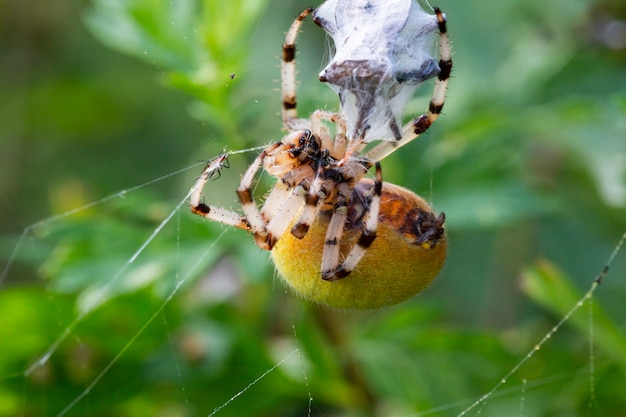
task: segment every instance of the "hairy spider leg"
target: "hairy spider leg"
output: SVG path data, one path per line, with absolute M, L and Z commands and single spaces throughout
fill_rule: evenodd
M 305 119 L 299 119 L 297 113 L 296 84 L 296 71 L 295 64 L 296 48 L 295 43 L 297 35 L 303 21 L 309 14 L 313 12 L 314 8 L 307 8 L 299 14 L 290 27 L 287 33 L 285 41 L 282 48 L 281 73 L 282 99 L 282 118 L 284 127 L 289 131 L 300 130 L 308 128 L 308 121 Z
M 322 259 L 322 279 L 332 281 L 337 279 L 335 274 L 337 267 L 340 263 L 340 245 L 348 213 L 348 197 L 351 192 L 351 188 L 346 182 L 342 182 L 336 185 L 336 196 L 330 221 L 327 229 L 323 248 Z
M 327 196 L 322 190 L 323 179 L 322 178 L 322 171 L 323 167 L 320 165 L 316 174 L 316 176 L 308 192 L 304 197 L 305 204 L 302 212 L 298 219 L 291 228 L 291 234 L 298 239 L 303 239 L 306 235 L 318 214 Z
M 243 211 L 253 233 L 255 242 L 261 249 L 271 250 L 279 236 L 272 235 L 267 227 L 268 224 L 266 219 L 261 213 L 254 199 L 251 188 L 255 175 L 261 167 L 264 160 L 273 151 L 283 146 L 283 142 L 277 142 L 265 149 L 258 155 L 246 171 L 237 190 L 237 194 L 239 198 Z M 298 187 L 290 189 L 290 194 L 283 203 L 282 206 L 290 206 L 299 203 L 296 191 Z M 275 232 L 280 229 L 273 228 Z M 303 201 L 302 197 L 299 198 Z
M 345 277 L 351 273 L 365 254 L 375 239 L 377 231 L 383 180 L 382 179 L 382 171 L 380 163 L 376 162 L 376 174 L 371 202 L 366 213 L 366 220 L 360 235 L 356 243 L 351 249 L 344 261 L 336 269 L 335 274 L 336 280 Z
M 208 219 L 245 230 L 250 230 L 250 226 L 245 217 L 233 211 L 225 209 L 220 207 L 208 205 L 201 201 L 203 195 L 202 191 L 206 183 L 213 175 L 218 174 L 222 168 L 226 166 L 228 153 L 224 153 L 209 161 L 198 179 L 191 189 L 190 202 L 191 211 L 196 214 Z

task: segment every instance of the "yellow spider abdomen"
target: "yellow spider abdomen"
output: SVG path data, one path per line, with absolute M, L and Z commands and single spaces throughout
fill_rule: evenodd
M 405 300 L 424 290 L 435 278 L 443 266 L 447 251 L 447 240 L 441 224 L 436 237 L 420 242 L 420 232 L 416 226 L 418 213 L 427 213 L 433 219 L 437 218 L 428 204 L 413 192 L 393 184 L 384 183 L 376 238 L 356 267 L 347 277 L 334 281 L 326 281 L 321 278 L 321 262 L 326 232 L 329 225 L 329 215 L 319 215 L 304 238 L 298 239 L 286 232 L 271 251 L 274 262 L 279 273 L 294 291 L 306 299 L 335 308 L 352 309 L 372 309 L 395 304 Z M 345 230 L 340 251 L 344 257 L 358 240 L 358 230 Z

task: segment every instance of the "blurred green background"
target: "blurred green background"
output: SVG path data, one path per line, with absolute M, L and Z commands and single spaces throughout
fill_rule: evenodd
M 278 58 L 285 31 L 298 12 L 312 4 L 299 0 L 167 1 L 153 0 L 0 1 L 0 255 L 5 263 L 15 255 L 0 287 L 0 416 L 54 416 L 68 409 L 71 416 L 206 416 L 282 360 L 287 360 L 216 414 L 230 416 L 356 416 L 456 415 L 492 388 L 579 299 L 600 271 L 626 228 L 626 4 L 622 0 L 474 2 L 443 0 L 437 3 L 448 15 L 455 64 L 444 115 L 425 136 L 382 162 L 386 179 L 417 191 L 447 215 L 450 252 L 443 274 L 427 292 L 401 305 L 374 312 L 332 312 L 297 299 L 275 275 L 268 254 L 260 251 L 247 234 L 204 221 L 177 207 L 207 160 L 226 147 L 234 150 L 262 145 L 281 137 Z M 626 254 L 623 249 L 593 299 L 592 317 L 586 304 L 479 410 L 482 416 L 622 416 L 626 406 L 626 342 L 625 338 Z M 305 116 L 317 108 L 336 109 L 337 98 L 315 78 L 329 52 L 322 31 L 307 20 L 298 43 L 300 113 Z M 256 152 L 230 157 L 231 167 L 204 192 L 209 200 L 236 208 L 235 186 Z M 408 108 L 412 115 L 424 110 L 432 87 L 429 82 Z M 133 263 L 130 258 L 171 212 L 173 217 Z M 67 329 L 71 329 L 45 364 L 30 368 Z M 93 202 L 100 202 L 69 216 L 63 213 Z M 157 183 L 151 181 L 184 168 L 190 168 Z

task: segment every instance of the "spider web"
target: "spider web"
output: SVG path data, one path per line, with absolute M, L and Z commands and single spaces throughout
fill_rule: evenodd
M 626 237 L 626 232 L 615 247 L 605 266 L 592 282 L 589 288 L 543 336 L 539 337 L 531 349 L 497 380 L 495 384 L 476 399 L 466 399 L 448 403 L 413 414 L 401 414 L 406 416 L 447 415 L 463 416 L 472 413 L 480 415 L 489 408 L 491 400 L 512 395 L 519 396 L 519 415 L 525 415 L 525 403 L 528 391 L 534 388 L 562 382 L 573 376 L 570 372 L 548 375 L 528 380 L 524 377 L 519 386 L 509 386 L 509 381 L 549 343 L 569 320 L 584 306 L 588 305 L 589 359 L 588 377 L 590 409 L 595 409 L 596 369 L 596 355 L 594 349 L 594 317 L 593 296 L 609 272 L 609 267 L 619 252 Z M 75 397 L 60 410 L 49 410 L 51 415 L 62 416 L 70 414 L 78 404 L 92 396 L 94 390 L 101 381 L 117 367 L 121 366 L 120 361 L 131 347 L 138 343 L 144 333 L 158 318 L 162 318 L 168 340 L 172 351 L 171 355 L 177 367 L 177 375 L 181 375 L 175 350 L 164 310 L 203 265 L 202 261 L 218 246 L 227 230 L 224 230 L 214 241 L 207 244 L 194 263 L 183 268 L 179 263 L 175 276 L 175 285 L 111 359 L 93 377 Z M 228 399 L 211 411 L 201 410 L 199 415 L 229 415 L 228 408 L 233 402 L 243 401 L 247 392 L 253 390 L 271 374 L 280 370 L 287 372 L 286 368 L 300 369 L 296 372 L 304 387 L 309 402 L 306 406 L 307 416 L 316 415 L 314 409 L 316 393 L 311 390 L 307 368 L 311 366 L 310 360 L 304 358 L 298 334 L 308 331 L 292 323 L 291 347 L 282 352 L 275 362 L 239 390 L 234 390 Z M 5 279 L 10 272 L 13 263 L 29 236 L 38 229 L 115 199 L 119 199 L 140 189 L 182 173 L 193 168 L 198 168 L 198 163 L 136 186 L 121 191 L 60 215 L 41 220 L 25 228 L 0 278 Z M 102 294 L 106 294 L 106 287 L 114 285 L 116 280 L 123 279 L 124 273 L 137 259 L 141 258 L 154 239 L 160 235 L 165 227 L 173 223 L 177 230 L 176 251 L 180 252 L 180 240 L 185 238 L 180 229 L 180 211 L 189 198 L 189 193 L 178 202 L 135 251 L 131 253 L 123 265 L 106 280 Z M 93 311 L 83 308 L 32 365 L 20 371 L 8 372 L 0 376 L 2 380 L 28 379 L 45 367 L 64 342 L 75 335 L 77 329 Z M 92 299 L 95 309 L 106 309 L 108 304 Z M 232 154 L 258 151 L 260 148 L 249 148 Z M 185 397 L 186 407 L 190 411 L 194 405 L 189 403 L 189 398 Z M 185 385 L 179 387 L 185 395 Z
M 46 312 L 55 318 L 61 329 L 55 338 L 39 343 L 40 349 L 36 358 L 27 366 L 13 366 L 0 370 L 0 381 L 5 385 L 20 385 L 25 394 L 34 381 L 44 381 L 43 390 L 53 397 L 58 393 L 55 386 L 45 385 L 46 375 L 54 359 L 66 358 L 64 345 L 81 343 L 86 337 L 82 335 L 83 328 L 89 326 L 94 316 L 116 309 L 115 299 L 129 293 L 129 289 L 118 290 L 118 284 L 136 279 L 135 266 L 145 259 L 156 256 L 148 253 L 155 245 L 174 236 L 176 244 L 169 242 L 168 249 L 175 253 L 175 270 L 167 272 L 161 281 L 169 281 L 161 290 L 159 299 L 131 327 L 130 332 L 123 333 L 121 347 L 116 347 L 113 357 L 98 365 L 95 373 L 71 385 L 71 399 L 60 405 L 50 403 L 45 409 L 44 415 L 68 415 L 81 411 L 84 403 L 94 403 L 92 410 L 96 410 L 98 402 L 108 400 L 98 389 L 106 379 L 125 369 L 128 364 L 125 360 L 134 348 L 143 348 L 152 328 L 161 324 L 160 336 L 168 346 L 170 358 L 175 365 L 174 375 L 180 377 L 173 383 L 183 397 L 183 415 L 231 415 L 237 404 L 246 403 L 254 391 L 269 391 L 263 384 L 279 373 L 287 374 L 295 382 L 302 413 L 308 416 L 338 414 L 323 408 L 328 392 L 319 389 L 327 381 L 319 381 L 324 362 L 318 364 L 310 351 L 313 322 L 297 319 L 302 313 L 299 302 L 289 305 L 288 332 L 283 335 L 268 364 L 263 365 L 243 383 L 236 387 L 228 386 L 223 400 L 217 407 L 200 410 L 194 402 L 191 391 L 194 387 L 184 377 L 184 359 L 178 348 L 175 319 L 167 308 L 194 282 L 193 276 L 205 268 L 230 233 L 222 229 L 204 242 L 191 258 L 184 257 L 182 247 L 190 235 L 180 221 L 187 216 L 185 204 L 186 196 L 168 206 L 158 223 L 141 236 L 134 246 L 126 250 L 116 269 L 109 270 L 95 290 L 78 300 L 79 309 L 62 315 L 53 307 Z M 422 411 L 394 410 L 386 415 L 418 416 L 431 415 L 500 415 L 497 399 L 514 397 L 518 402 L 517 415 L 534 415 L 530 398 L 534 391 L 561 384 L 572 379 L 586 378 L 589 382 L 585 393 L 589 400 L 589 410 L 602 412 L 602 403 L 596 403 L 597 372 L 607 367 L 607 361 L 595 347 L 596 338 L 602 337 L 596 329 L 603 319 L 597 311 L 601 303 L 593 303 L 600 279 L 594 279 L 586 294 L 575 298 L 566 308 L 552 313 L 558 318 L 548 330 L 537 329 L 533 334 L 530 350 L 520 352 L 509 360 L 505 369 L 485 370 L 491 377 L 488 385 L 475 388 L 476 397 L 460 396 L 439 400 L 433 392 L 435 406 L 419 407 Z M 150 186 L 187 172 L 199 169 L 200 162 L 55 216 L 46 218 L 25 228 L 19 237 L 0 276 L 0 287 L 6 279 L 10 280 L 13 266 L 41 240 L 48 229 L 58 229 L 57 237 L 71 233 L 64 229 L 64 222 L 100 206 L 120 202 Z M 558 334 L 568 336 L 563 324 L 575 322 L 584 306 L 588 306 L 587 314 L 589 367 L 582 371 L 565 366 L 561 371 L 532 369 L 533 359 L 544 353 Z M 31 329 L 25 326 L 0 343 L 14 348 L 16 352 L 20 349 L 19 336 Z M 111 334 L 99 334 L 94 341 L 105 346 Z M 5 409 L 14 410 L 0 397 L 0 415 L 8 415 Z M 281 297 L 287 298 L 278 282 L 270 289 Z M 26 393 L 23 404 L 39 401 L 40 397 Z M 606 265 L 611 264 L 623 243 L 623 236 Z M 64 295 L 50 289 L 45 296 L 60 299 Z M 472 368 L 459 363 L 456 373 L 470 372 Z M 415 386 L 407 389 L 425 388 L 415 377 Z M 384 339 L 387 334 L 374 334 L 373 339 Z M 369 373 L 379 365 L 379 361 L 367 368 Z M 238 152 L 244 153 L 258 150 L 251 147 Z M 598 277 L 603 278 L 608 272 L 605 268 Z M 174 229 L 173 235 L 165 235 L 168 229 Z M 558 300 L 554 298 L 547 303 L 558 304 Z M 25 415 L 24 405 L 17 413 Z M 346 388 L 334 386 L 338 393 Z M 361 356 L 359 364 L 368 363 Z M 384 316 L 386 312 L 378 312 L 373 314 Z M 420 317 L 422 322 L 428 322 L 428 318 Z M 248 410 L 258 404 L 246 405 Z M 391 349 L 388 354 L 392 356 L 396 351 Z M 248 247 L 255 247 L 248 239 Z M 514 376 L 520 376 L 520 381 L 515 381 Z M 364 316 L 357 315 L 357 322 Z M 606 280 L 607 288 L 612 280 Z M 264 281 L 261 286 L 270 287 Z M 329 349 L 329 355 L 337 353 Z

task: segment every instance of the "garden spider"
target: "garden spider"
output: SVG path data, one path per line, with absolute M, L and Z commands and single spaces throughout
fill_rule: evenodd
M 319 13 L 323 6 L 317 9 L 306 9 L 295 19 L 288 32 L 283 46 L 282 71 L 283 123 L 288 132 L 282 140 L 268 145 L 247 169 L 237 190 L 243 214 L 202 202 L 202 190 L 211 176 L 222 168 L 228 154 L 224 154 L 209 162 L 190 192 L 191 211 L 208 219 L 252 232 L 256 244 L 263 249 L 270 250 L 277 269 L 292 287 L 306 298 L 331 306 L 343 308 L 374 308 L 399 302 L 419 292 L 431 282 L 442 267 L 446 253 L 443 212 L 437 217 L 423 199 L 402 187 L 382 181 L 382 171 L 379 161 L 400 147 L 416 138 L 434 122 L 441 111 L 446 87 L 452 64 L 444 14 L 437 8 L 431 18 L 434 23 L 432 31 L 439 30 L 439 75 L 428 111 L 403 127 L 400 134 L 368 149 L 367 127 L 361 126 L 362 135 L 355 137 L 354 117 L 318 110 L 307 120 L 297 118 L 295 88 L 295 41 L 302 22 L 312 12 L 316 23 L 326 29 Z M 260 210 L 255 202 L 251 189 L 255 176 L 261 167 L 278 180 Z M 365 178 L 368 170 L 375 165 L 375 179 Z M 332 137 L 327 123 L 335 124 L 335 133 Z M 390 124 L 396 119 L 393 115 L 386 119 Z M 368 63 L 361 61 L 359 69 L 363 69 Z M 417 62 L 418 69 L 424 62 Z

